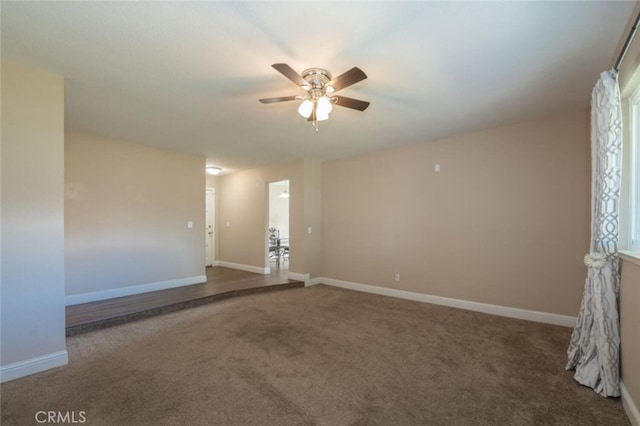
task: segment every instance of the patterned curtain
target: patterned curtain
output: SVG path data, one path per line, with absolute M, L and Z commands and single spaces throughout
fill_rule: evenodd
M 618 308 L 619 282 L 617 242 L 618 238 L 618 212 L 621 181 L 622 133 L 622 119 L 620 96 L 617 75 L 613 70 L 602 73 L 592 93 L 591 108 L 591 142 L 592 170 L 591 235 L 590 252 L 585 257 L 585 263 L 588 268 L 581 307 L 568 350 L 567 370 L 575 369 L 574 377 L 579 383 L 590 387 L 603 396 L 620 396 L 620 337 Z

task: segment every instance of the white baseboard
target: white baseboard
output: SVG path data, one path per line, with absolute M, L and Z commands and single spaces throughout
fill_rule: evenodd
M 270 268 L 266 267 L 261 267 L 249 265 L 239 264 L 230 262 L 222 261 L 217 261 L 217 266 L 240 270 L 250 272 L 261 274 L 270 274 Z
M 97 301 L 138 294 L 178 287 L 201 283 L 205 283 L 207 279 L 206 275 L 202 275 L 153 283 L 125 287 L 100 291 L 65 296 L 65 304 L 68 306 Z
M 50 369 L 62 366 L 68 364 L 68 352 L 64 350 L 45 355 L 13 363 L 0 367 L 0 382 L 2 383 Z
M 320 284 L 326 281 L 327 279 L 320 277 L 316 277 L 316 278 L 305 280 L 305 287 L 309 287 L 315 285 Z
M 623 383 L 621 383 L 621 397 L 623 406 L 626 413 L 630 421 L 633 426 L 640 426 L 640 411 L 637 405 L 635 404 Z
M 527 310 L 502 306 L 443 297 L 401 290 L 356 283 L 327 278 L 313 278 L 306 286 L 322 284 L 375 294 L 440 305 L 463 309 L 501 316 L 557 325 L 568 327 L 573 327 L 577 318 L 574 317 L 537 311 Z
M 305 282 L 305 287 L 306 285 L 306 283 L 309 278 L 309 274 L 305 274 L 292 272 L 289 272 L 288 275 L 288 279 L 293 280 Z

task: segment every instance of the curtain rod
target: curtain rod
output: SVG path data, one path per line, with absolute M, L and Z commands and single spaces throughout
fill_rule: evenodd
M 632 28 L 631 29 L 629 34 L 626 40 L 622 50 L 613 68 L 617 73 L 619 70 L 619 68 L 626 54 L 630 44 L 634 37 L 640 23 L 640 13 L 639 13 Z

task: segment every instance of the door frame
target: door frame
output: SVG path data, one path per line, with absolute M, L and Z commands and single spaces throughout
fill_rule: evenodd
M 271 199 L 271 189 L 273 184 L 285 183 L 285 188 L 290 195 L 290 179 L 286 178 L 266 182 L 266 216 L 265 221 L 267 226 L 265 228 L 265 269 L 272 273 L 269 255 L 269 234 L 268 230 L 270 226 L 270 218 L 272 206 Z M 287 203 L 288 204 L 287 213 L 287 239 L 290 235 L 290 213 L 291 209 L 290 198 Z M 277 268 L 281 267 L 277 264 Z M 290 238 L 289 240 L 289 247 L 290 245 Z M 287 272 L 288 270 L 288 264 L 287 266 Z
M 211 188 L 207 187 L 205 191 L 205 263 L 205 267 L 212 266 L 216 266 L 216 259 L 215 255 L 216 251 L 216 228 L 215 224 L 216 214 L 215 210 L 216 202 L 216 193 L 215 188 Z M 207 242 L 210 247 L 210 262 L 208 258 Z M 211 228 L 209 231 L 209 222 Z

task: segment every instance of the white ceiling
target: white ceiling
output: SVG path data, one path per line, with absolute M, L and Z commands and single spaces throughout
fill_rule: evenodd
M 326 160 L 403 144 L 416 143 L 458 133 L 515 122 L 560 111 L 586 107 L 598 73 L 612 66 L 616 49 L 635 6 L 636 2 L 362 2 L 1 2 L 2 56 L 65 76 L 66 128 L 207 156 L 207 163 L 231 171 L 302 158 Z M 297 102 L 263 105 L 257 99 L 304 93 L 271 67 L 271 63 L 286 62 L 299 72 L 310 67 L 326 67 L 336 76 L 356 65 L 370 77 L 337 93 L 372 102 L 364 113 L 336 106 L 329 121 L 321 122 L 319 134 L 296 112 Z

